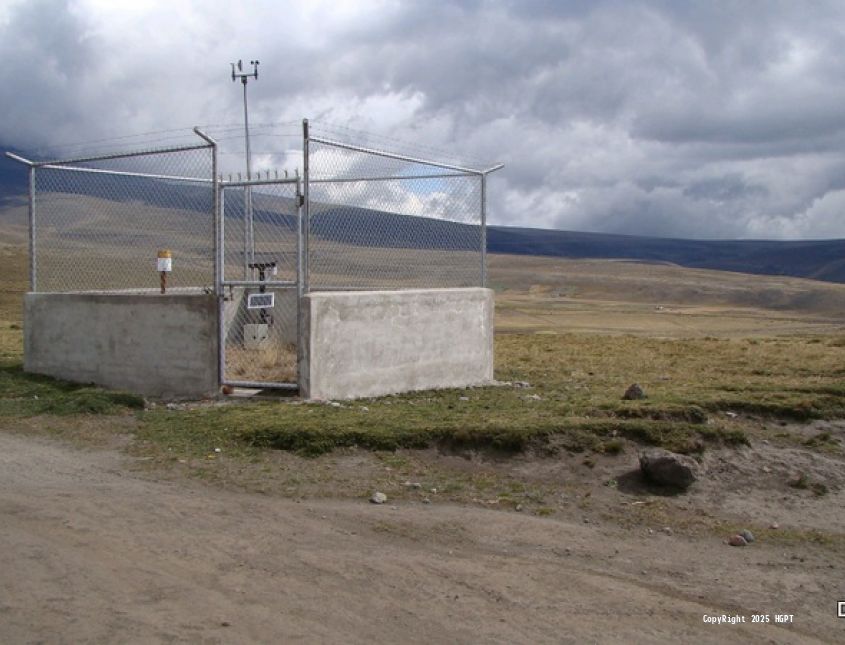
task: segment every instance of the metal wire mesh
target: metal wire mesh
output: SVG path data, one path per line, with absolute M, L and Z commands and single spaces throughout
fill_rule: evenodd
M 402 159 L 349 148 L 322 140 L 312 140 L 309 145 L 309 173 L 310 209 L 308 259 L 310 289 L 386 289 L 478 286 L 482 281 L 482 244 L 481 215 L 482 211 L 481 176 L 426 162 Z
M 173 271 L 168 277 L 169 288 L 213 287 L 214 227 L 213 212 L 212 154 L 210 148 L 193 148 L 180 150 L 75 163 L 71 162 L 37 167 L 34 171 L 35 272 L 36 290 L 44 292 L 73 291 L 155 289 L 159 283 L 156 262 L 157 250 L 170 249 L 173 255 Z
M 297 289 L 298 217 L 295 183 L 259 183 L 248 186 L 224 186 L 222 192 L 223 214 L 223 283 L 251 281 L 250 285 L 229 285 L 224 288 L 224 382 L 294 384 L 297 378 L 298 293 Z M 272 306 L 259 307 L 250 302 L 250 295 L 273 296 Z M 290 287 L 262 286 L 261 281 L 290 282 Z
M 249 186 L 223 186 L 223 201 L 224 225 L 223 280 L 258 280 L 259 274 L 247 266 L 251 263 L 263 263 L 276 262 L 276 274 L 267 279 L 294 282 L 297 278 L 297 232 L 298 218 L 295 183 L 271 183 Z M 251 191 L 252 219 L 250 224 L 247 206 L 247 190 Z
M 264 294 L 272 294 L 274 301 L 273 307 L 263 308 L 249 308 L 249 294 L 259 294 L 259 287 L 230 287 L 226 289 L 224 329 L 224 382 L 276 383 L 295 383 L 297 379 L 297 292 L 295 288 L 266 288 Z

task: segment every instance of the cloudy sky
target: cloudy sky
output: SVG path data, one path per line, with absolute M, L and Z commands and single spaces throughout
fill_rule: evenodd
M 250 86 L 251 119 L 256 123 L 285 123 L 308 117 L 446 150 L 460 150 L 463 157 L 508 164 L 491 180 L 490 209 L 493 223 L 576 230 L 699 238 L 824 238 L 845 236 L 845 2 L 676 1 L 384 0 L 272 1 L 158 0 L 0 0 L 0 144 L 22 150 L 207 124 L 237 124 L 241 116 L 241 89 L 228 78 L 230 60 L 261 59 L 260 80 Z

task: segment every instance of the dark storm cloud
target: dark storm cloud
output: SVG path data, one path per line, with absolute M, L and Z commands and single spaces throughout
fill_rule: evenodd
M 494 222 L 600 231 L 700 237 L 798 237 L 845 236 L 839 205 L 845 205 L 845 29 L 845 10 L 840 3 L 738 2 L 475 0 L 459 1 L 252 3 L 234 12 L 222 2 L 116 4 L 98 0 L 15 2 L 0 11 L 0 50 L 5 64 L 0 72 L 5 118 L 0 125 L 0 141 L 21 147 L 187 125 L 238 120 L 240 89 L 225 82 L 228 61 L 253 54 L 262 60 L 262 79 L 250 89 L 256 123 L 309 116 L 417 141 L 473 158 L 505 161 L 509 167 L 491 183 L 490 214 Z

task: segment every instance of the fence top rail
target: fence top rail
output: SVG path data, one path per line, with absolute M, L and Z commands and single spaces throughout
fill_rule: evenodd
M 450 164 L 412 156 L 393 153 L 383 150 L 348 144 L 339 141 L 313 136 L 309 136 L 310 141 L 329 146 L 336 147 L 356 152 L 364 153 L 402 161 L 465 173 L 477 175 L 483 175 L 503 167 L 503 164 L 499 164 L 488 170 L 483 170 Z
M 66 159 L 39 161 L 29 160 L 10 152 L 6 152 L 6 156 L 12 159 L 28 165 L 32 167 L 55 166 L 61 166 L 89 162 L 102 161 L 147 156 L 151 156 L 164 154 L 197 150 L 210 149 L 214 147 L 214 144 L 208 143 L 188 146 L 176 146 L 102 155 L 70 158 Z
M 148 173 L 102 169 L 65 165 L 44 164 L 37 167 L 50 170 L 57 170 L 98 174 L 103 174 L 115 176 L 124 176 L 176 181 L 182 182 L 205 183 L 210 184 L 215 183 L 213 179 L 194 177 Z

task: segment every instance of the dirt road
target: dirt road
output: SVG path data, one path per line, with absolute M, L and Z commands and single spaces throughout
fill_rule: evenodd
M 834 608 L 807 601 L 797 585 L 811 587 L 815 574 L 787 573 L 778 560 L 789 555 L 764 546 L 734 550 L 711 539 L 692 542 L 667 536 L 634 537 L 618 527 L 568 522 L 497 511 L 433 504 L 372 505 L 362 501 L 294 501 L 220 491 L 194 483 L 149 481 L 129 472 L 120 452 L 82 450 L 48 440 L 0 433 L 0 643 L 160 642 L 246 643 L 253 642 L 436 643 L 733 642 L 832 642 L 845 631 L 845 620 L 835 619 Z M 792 625 L 750 624 L 752 613 L 794 613 Z M 704 615 L 746 615 L 746 624 L 708 624 Z

